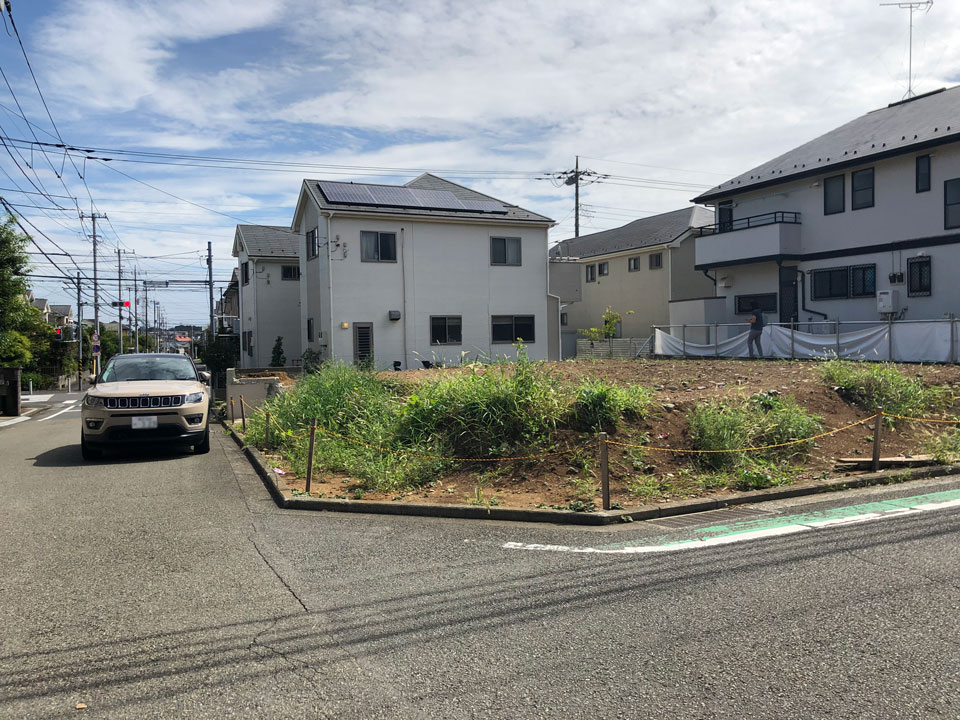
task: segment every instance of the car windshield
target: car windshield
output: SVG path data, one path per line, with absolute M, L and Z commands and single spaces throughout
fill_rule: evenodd
M 101 382 L 115 382 L 145 380 L 197 380 L 197 376 L 192 362 L 184 356 L 160 357 L 148 357 L 130 356 L 113 358 L 102 374 Z

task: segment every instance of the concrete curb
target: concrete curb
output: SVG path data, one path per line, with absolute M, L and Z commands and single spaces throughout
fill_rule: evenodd
M 286 497 L 280 489 L 277 476 L 258 450 L 246 444 L 224 420 L 220 424 L 226 429 L 264 483 L 277 505 L 284 509 L 344 512 L 525 522 L 541 522 L 572 525 L 599 526 L 695 513 L 753 503 L 813 495 L 841 490 L 899 483 L 960 473 L 960 464 L 871 473 L 841 479 L 838 478 L 733 494 L 717 498 L 699 498 L 621 510 L 602 511 L 590 513 L 535 509 L 515 509 L 467 505 L 403 504 L 359 500 Z

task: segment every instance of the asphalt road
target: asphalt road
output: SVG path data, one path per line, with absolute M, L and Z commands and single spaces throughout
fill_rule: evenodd
M 603 547 L 689 537 L 692 524 L 713 525 L 719 516 L 595 529 L 278 510 L 230 440 L 217 431 L 208 456 L 164 452 L 126 454 L 84 464 L 79 451 L 79 414 L 56 395 L 26 420 L 0 429 L 0 718 L 601 718 L 960 718 L 960 519 L 955 508 L 812 532 L 672 553 L 605 555 L 504 549 L 507 542 Z M 771 517 L 960 487 L 958 478 L 767 505 L 743 511 L 742 517 Z

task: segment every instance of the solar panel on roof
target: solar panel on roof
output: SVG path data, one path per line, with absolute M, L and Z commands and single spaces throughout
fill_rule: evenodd
M 316 184 L 328 202 L 340 204 L 361 205 L 464 212 L 506 214 L 506 209 L 500 202 L 484 200 L 461 200 L 449 191 L 377 185 L 371 185 L 325 181 L 320 181 Z

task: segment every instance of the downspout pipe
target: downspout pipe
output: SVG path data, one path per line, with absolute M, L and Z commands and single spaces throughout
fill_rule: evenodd
M 828 320 L 828 315 L 818 311 L 810 309 L 806 306 L 805 281 L 805 273 L 799 267 L 795 268 L 800 280 L 801 300 L 801 308 L 804 312 L 819 316 L 824 320 Z
M 717 278 L 715 277 L 711 277 L 709 274 L 707 269 L 702 270 L 702 271 L 706 278 L 712 281 L 713 284 L 716 292 L 717 282 Z

